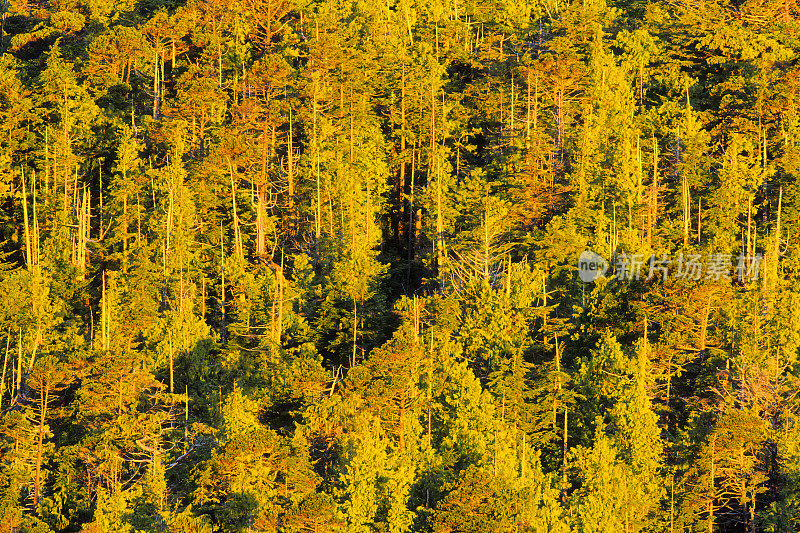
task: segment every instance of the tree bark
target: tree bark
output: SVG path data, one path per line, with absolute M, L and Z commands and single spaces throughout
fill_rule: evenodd
M 38 508 L 41 492 L 41 469 L 43 450 L 43 442 L 44 428 L 47 410 L 47 406 L 49 399 L 49 383 L 46 379 L 40 399 L 40 414 L 37 441 L 37 457 L 35 478 L 34 499 L 34 508 L 38 510 Z
M 6 349 L 5 354 L 3 366 L 2 376 L 0 379 L 0 411 L 2 411 L 2 402 L 5 392 L 5 380 L 8 360 L 9 356 L 10 334 L 7 337 Z
M 160 96 L 160 84 L 159 55 L 157 51 L 154 54 L 154 75 L 153 90 L 154 94 L 153 109 L 153 120 L 160 120 L 161 97 Z

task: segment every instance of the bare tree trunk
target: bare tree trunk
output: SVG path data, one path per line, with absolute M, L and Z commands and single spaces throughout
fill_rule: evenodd
M 33 242 L 32 244 L 33 248 L 32 253 L 33 265 L 37 268 L 40 262 L 40 229 L 38 219 L 37 198 L 36 179 L 36 175 L 34 170 L 32 185 L 33 214 Z
M 557 431 L 557 408 L 559 404 L 559 400 L 561 395 L 561 388 L 562 388 L 560 375 L 561 369 L 561 358 L 560 349 L 557 336 L 554 336 L 556 357 L 556 375 L 555 392 L 552 405 L 553 427 L 554 431 Z
M 31 243 L 29 225 L 29 221 L 27 201 L 27 194 L 25 182 L 24 169 L 21 169 L 22 200 L 24 221 L 25 245 L 25 252 L 26 266 L 29 270 L 32 266 L 31 249 Z
M 23 353 L 22 334 L 21 327 L 19 331 L 18 350 L 18 355 L 16 383 L 16 394 L 18 397 L 21 393 L 22 362 L 23 358 Z
M 417 228 L 415 212 L 415 189 L 416 185 L 415 181 L 416 177 L 415 172 L 416 144 L 415 140 L 411 153 L 410 183 L 409 192 L 409 211 L 408 244 L 408 277 L 410 282 L 410 276 L 411 262 L 415 256 L 415 242 L 417 233 Z
M 526 122 L 525 126 L 526 144 L 526 157 L 529 163 L 532 155 L 531 123 L 531 105 L 532 101 L 531 96 L 531 69 L 529 66 L 527 73 L 527 78 L 526 83 L 527 87 L 526 96 Z
M 700 333 L 698 341 L 698 350 L 705 350 L 709 316 L 710 314 L 712 293 L 710 291 L 708 294 L 706 303 L 701 320 L 700 329 Z
M 169 340 L 169 368 L 170 390 L 170 394 L 174 394 L 174 348 L 172 340 Z
M 279 350 L 282 346 L 283 313 L 284 293 L 285 280 L 284 275 L 284 255 L 281 251 L 281 263 L 280 267 L 277 271 L 278 293 L 278 308 L 276 330 L 275 343 Z
M 436 210 L 437 208 L 436 219 L 437 266 L 437 273 L 441 278 L 445 257 L 444 253 L 443 230 L 442 201 L 442 196 L 441 171 L 439 162 L 437 157 L 436 165 L 437 179 Z
M 715 489 L 715 477 L 716 473 L 715 468 L 716 468 L 715 461 L 715 445 L 716 435 L 712 435 L 711 450 L 710 484 L 710 489 L 711 489 L 708 506 L 708 533 L 713 533 L 714 529 L 714 511 Z
M 224 247 L 224 234 L 222 226 L 220 226 L 220 230 L 221 236 L 220 240 L 221 252 L 221 280 L 220 303 L 221 320 L 220 321 L 220 338 L 223 343 L 227 342 L 226 317 L 225 285 L 225 273 L 224 260 L 225 256 Z
M 315 250 L 317 255 L 319 255 L 319 244 L 321 236 L 321 194 L 319 150 L 317 124 L 318 102 L 318 81 L 315 77 L 314 83 L 313 104 L 313 115 L 312 136 L 314 155 L 314 161 L 316 184 L 315 228 Z
M 154 94 L 153 111 L 153 120 L 160 120 L 161 97 L 160 92 L 160 86 L 159 55 L 156 50 L 154 53 L 154 75 L 153 90 Z
M 683 246 L 687 247 L 689 242 L 690 224 L 691 215 L 690 210 L 690 192 L 687 179 L 685 175 L 682 177 L 683 223 Z
M 287 184 L 288 188 L 287 193 L 287 209 L 289 217 L 289 234 L 293 236 L 296 230 L 295 199 L 295 188 L 293 142 L 293 127 L 290 113 L 288 139 L 287 162 Z
M 406 178 L 406 108 L 405 89 L 406 67 L 404 62 L 402 69 L 401 98 L 401 120 L 400 147 L 401 155 L 398 184 L 399 188 L 399 196 L 398 200 L 400 209 L 397 234 L 395 239 L 399 239 L 402 234 L 402 225 L 408 220 L 409 226 L 405 228 L 407 240 L 408 243 L 408 235 L 411 231 L 410 224 L 412 215 L 406 216 L 406 201 L 403 196 L 407 189 Z M 412 209 L 409 205 L 407 209 Z
M 355 366 L 356 362 L 357 350 L 357 340 L 358 324 L 357 305 L 357 301 L 355 297 L 353 299 L 353 334 L 352 357 L 351 368 Z
M 103 350 L 108 350 L 107 339 L 107 297 L 106 280 L 105 271 L 102 272 L 102 288 L 100 304 L 101 302 L 101 345 Z
M 436 171 L 436 240 L 435 238 L 437 258 L 436 271 L 441 283 L 441 277 L 444 264 L 443 231 L 442 198 L 442 191 L 441 168 L 438 154 L 436 152 L 437 145 L 435 125 L 436 107 L 437 107 L 434 89 L 434 85 L 431 83 L 431 129 L 430 133 L 431 141 L 431 160 L 430 165 L 431 171 Z
M 671 475 L 670 501 L 670 533 L 674 533 L 674 515 L 675 517 L 674 508 L 674 471 Z
M 256 230 L 257 234 L 256 243 L 256 255 L 260 258 L 266 256 L 266 205 L 267 183 L 269 179 L 269 173 L 268 169 L 270 153 L 269 155 L 268 132 L 268 127 L 265 122 L 263 129 L 262 137 L 261 168 L 259 182 L 257 185 L 256 212 Z
M 698 198 L 698 203 L 697 226 L 697 242 L 699 245 L 701 238 L 701 215 L 702 211 L 701 202 L 702 202 L 701 198 Z
M 654 226 L 657 222 L 658 212 L 658 148 L 655 136 L 654 134 L 652 142 L 653 150 L 653 178 L 651 184 L 650 198 L 648 214 L 648 220 L 647 239 L 648 247 L 652 247 L 652 241 Z
M 276 271 L 276 283 L 273 295 L 270 313 L 270 334 L 269 338 L 270 342 L 269 350 L 270 354 L 270 369 L 272 368 L 275 361 L 277 349 L 276 341 L 277 333 L 276 334 L 277 326 L 277 311 L 279 295 L 279 287 L 278 274 Z
M 7 366 L 9 356 L 10 334 L 7 336 L 7 340 L 3 367 L 2 376 L 0 379 L 0 411 L 2 411 L 2 402 L 5 392 L 5 382 Z
M 222 51 L 221 36 L 219 35 L 219 31 L 220 21 L 217 19 L 215 19 L 214 26 L 214 33 L 216 38 L 217 44 L 217 52 L 218 74 L 218 86 L 221 90 L 223 83 L 222 60 Z
M 44 389 L 40 398 L 40 415 L 37 439 L 37 457 L 35 478 L 34 499 L 34 508 L 38 509 L 39 502 L 41 494 L 41 468 L 43 452 L 43 442 L 44 428 L 49 398 L 49 383 L 45 381 Z
M 562 490 L 561 488 L 562 501 L 566 498 L 567 482 L 567 463 L 568 441 L 568 409 L 565 404 L 564 415 L 563 438 L 563 453 L 562 476 Z
M 234 231 L 235 255 L 240 264 L 243 264 L 244 258 L 243 246 L 238 216 L 236 195 L 235 172 L 229 156 L 227 159 L 231 181 L 232 206 L 233 210 L 232 215 L 233 219 Z

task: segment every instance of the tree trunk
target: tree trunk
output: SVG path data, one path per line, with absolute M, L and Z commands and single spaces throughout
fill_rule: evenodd
M 552 405 L 553 427 L 554 431 L 557 431 L 557 409 L 561 393 L 561 379 L 560 375 L 561 369 L 560 352 L 558 340 L 558 336 L 554 336 L 556 357 L 556 375 L 555 392 Z
M 243 264 L 244 260 L 243 246 L 238 216 L 236 196 L 236 188 L 234 168 L 229 157 L 227 159 L 231 181 L 232 206 L 233 210 L 232 215 L 233 219 L 234 231 L 235 255 L 240 264 Z
M 653 152 L 653 178 L 651 184 L 650 198 L 648 214 L 648 220 L 647 239 L 648 247 L 652 249 L 652 242 L 654 227 L 657 222 L 658 214 L 658 148 L 655 136 L 654 134 L 652 142 Z
M 49 390 L 49 383 L 45 382 L 40 400 L 40 415 L 37 439 L 37 457 L 35 477 L 34 500 L 34 508 L 38 510 L 38 508 L 41 492 L 41 469 L 43 450 L 43 441 L 45 420 L 46 418 Z
M 160 120 L 160 109 L 161 105 L 160 92 L 159 63 L 159 57 L 158 52 L 154 52 L 154 75 L 153 90 L 154 94 L 153 109 L 153 120 Z
M 280 267 L 277 271 L 277 278 L 279 291 L 278 292 L 278 307 L 276 331 L 275 343 L 279 350 L 282 346 L 283 313 L 285 277 L 284 276 L 284 256 L 281 252 L 281 263 Z
M 21 387 L 22 367 L 23 353 L 22 334 L 21 327 L 19 331 L 18 350 L 18 360 L 17 364 L 18 366 L 17 370 L 16 383 L 16 395 L 19 396 L 21 395 Z
M 715 468 L 715 445 L 716 435 L 712 435 L 711 450 L 710 480 L 710 494 L 708 506 L 708 533 L 713 533 L 714 529 L 714 511 L 715 489 L 715 477 L 716 473 Z
M 711 301 L 713 293 L 709 292 L 707 296 L 706 304 L 704 308 L 703 314 L 701 318 L 700 331 L 698 342 L 698 350 L 705 350 L 706 346 L 707 331 L 708 327 L 708 322 L 710 313 L 711 305 Z
M 0 413 L 2 410 L 2 402 L 5 392 L 5 387 L 6 383 L 5 380 L 8 360 L 9 356 L 10 334 L 7 337 L 6 349 L 5 354 L 3 366 L 2 376 L 0 379 Z
M 25 182 L 24 169 L 21 169 L 22 200 L 24 221 L 25 245 L 25 252 L 26 266 L 29 270 L 32 266 L 31 249 L 31 243 L 29 225 L 29 220 L 27 200 L 27 192 Z
M 567 463 L 568 441 L 568 409 L 565 404 L 564 416 L 563 437 L 563 449 L 562 480 L 562 485 L 561 492 L 562 502 L 565 501 L 567 486 Z
M 36 175 L 34 170 L 32 184 L 32 191 L 33 223 L 32 221 L 33 229 L 32 258 L 34 267 L 38 267 L 40 260 L 40 229 L 38 220 L 37 199 Z
M 225 274 L 224 259 L 225 255 L 224 248 L 224 234 L 222 226 L 220 226 L 220 230 L 221 236 L 220 240 L 221 250 L 221 258 L 220 262 L 221 270 L 221 275 L 220 306 L 221 319 L 220 320 L 220 338 L 223 343 L 227 343 L 226 315 L 225 286 Z
M 256 230 L 257 234 L 256 243 L 256 254 L 259 258 L 263 258 L 266 254 L 266 205 L 267 183 L 269 179 L 269 173 L 268 169 L 269 161 L 268 126 L 266 121 L 263 126 L 262 134 L 261 165 L 259 180 L 256 186 L 257 190 L 256 206 Z
M 416 140 L 411 151 L 410 185 L 409 190 L 409 200 L 408 253 L 408 279 L 410 284 L 411 263 L 415 256 L 415 241 L 417 233 L 417 226 L 415 210 L 415 186 L 416 188 L 415 177 Z
M 690 220 L 691 216 L 690 209 L 690 192 L 686 175 L 682 177 L 683 223 L 683 246 L 688 248 L 690 228 Z
M 396 232 L 396 238 L 399 244 L 399 239 L 402 234 L 402 225 L 408 220 L 409 226 L 405 228 L 406 238 L 408 243 L 408 234 L 411 230 L 410 225 L 412 214 L 406 218 L 406 199 L 403 197 L 407 192 L 408 187 L 406 183 L 406 137 L 405 133 L 406 129 L 406 111 L 405 88 L 406 67 L 403 63 L 401 90 L 401 115 L 400 150 L 401 156 L 398 182 L 399 190 L 399 197 L 398 199 L 400 212 L 399 214 L 398 229 Z M 412 209 L 409 205 L 408 209 Z
M 314 162 L 316 186 L 315 224 L 315 250 L 318 257 L 319 255 L 319 243 L 321 236 L 321 194 L 319 150 L 317 124 L 318 102 L 318 81 L 315 77 L 313 91 L 313 113 L 312 136 L 314 155 Z
M 289 235 L 294 235 L 296 230 L 295 201 L 295 187 L 293 143 L 293 127 L 290 114 L 288 139 L 287 162 L 287 210 L 289 218 Z
M 702 211 L 701 202 L 702 202 L 701 198 L 698 198 L 698 203 L 697 226 L 697 244 L 700 244 L 701 236 L 701 215 Z

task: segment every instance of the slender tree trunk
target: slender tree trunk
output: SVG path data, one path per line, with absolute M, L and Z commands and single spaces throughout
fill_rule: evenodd
M 161 108 L 163 104 L 164 80 L 165 79 L 164 72 L 164 65 L 165 61 L 160 52 L 159 54 L 158 60 L 159 74 L 159 82 L 158 86 L 159 96 L 159 117 L 161 117 Z
M 293 126 L 290 113 L 289 124 L 287 160 L 287 210 L 289 218 L 289 234 L 293 236 L 296 230 L 295 199 L 295 182 L 294 169 Z
M 411 280 L 412 262 L 415 256 L 416 241 L 416 237 L 419 233 L 421 224 L 421 220 L 415 210 L 415 186 L 416 188 L 415 177 L 416 140 L 411 148 L 411 159 L 410 176 L 408 220 L 407 263 L 407 282 L 410 290 Z
M 554 336 L 556 357 L 556 375 L 555 392 L 552 405 L 553 425 L 554 431 L 557 431 L 557 408 L 559 404 L 559 400 L 561 395 L 561 388 L 562 388 L 560 375 L 561 369 L 561 358 L 560 349 L 557 336 Z
M 220 21 L 215 19 L 215 23 L 214 25 L 215 29 L 214 31 L 217 43 L 217 52 L 218 74 L 218 87 L 222 88 L 223 83 L 222 60 L 222 49 L 221 36 L 219 35 L 219 31 Z
M 405 228 L 406 237 L 407 243 L 410 231 L 411 215 L 406 216 L 406 201 L 403 197 L 404 193 L 407 193 L 408 187 L 406 183 L 406 110 L 405 88 L 406 67 L 405 62 L 402 67 L 401 96 L 400 150 L 401 154 L 398 184 L 400 197 L 398 198 L 400 211 L 399 217 L 400 221 L 397 226 L 401 227 L 408 220 L 409 226 Z M 403 232 L 399 227 L 396 238 L 397 240 Z M 412 209 L 409 205 L 408 210 Z
M 430 168 L 429 175 L 436 172 L 436 237 L 435 239 L 437 256 L 436 267 L 437 276 L 441 277 L 444 264 L 443 235 L 443 227 L 441 187 L 441 172 L 438 155 L 436 152 L 437 145 L 435 125 L 435 120 L 437 105 L 436 101 L 434 84 L 432 82 L 431 87 L 431 112 L 430 137 L 431 141 L 430 154 Z
M 89 189 L 85 185 L 84 190 L 82 212 L 82 219 L 81 223 L 82 233 L 80 237 L 80 267 L 85 272 L 87 265 L 87 244 L 90 238 L 91 210 L 91 194 Z
M 101 345 L 103 350 L 108 350 L 107 341 L 107 319 L 106 302 L 107 298 L 106 287 L 106 281 L 105 270 L 102 274 L 101 299 L 100 301 L 101 305 Z
M 442 200 L 442 194 L 441 171 L 439 162 L 437 157 L 436 166 L 437 180 L 436 203 L 436 226 L 437 260 L 437 273 L 440 278 L 442 276 L 445 258 L 444 254 L 443 231 Z
M 154 53 L 154 75 L 153 90 L 154 94 L 153 109 L 153 120 L 159 120 L 160 118 L 161 97 L 160 94 L 159 54 L 156 50 Z
M 312 138 L 314 154 L 314 161 L 316 185 L 315 225 L 315 248 L 317 256 L 319 256 L 319 244 L 321 236 L 321 192 L 320 169 L 318 135 L 317 124 L 318 102 L 318 81 L 315 77 L 313 88 L 313 108 L 312 112 L 313 116 L 312 134 Z
M 697 243 L 700 244 L 701 236 L 701 219 L 702 207 L 701 202 L 702 202 L 701 198 L 698 198 L 698 203 L 697 226 Z
M 532 152 L 531 125 L 531 106 L 532 102 L 531 91 L 531 68 L 529 67 L 527 71 L 526 90 L 526 115 L 525 128 L 526 150 L 526 155 L 529 165 L 531 160 Z
M 277 299 L 278 306 L 275 342 L 275 344 L 280 351 L 282 344 L 283 316 L 284 292 L 285 283 L 284 272 L 284 253 L 281 251 L 281 265 L 277 271 L 278 291 L 278 301 Z
M 226 315 L 225 286 L 225 273 L 224 260 L 225 256 L 224 247 L 224 232 L 221 224 L 220 228 L 221 238 L 220 237 L 221 255 L 220 265 L 221 267 L 221 278 L 220 303 L 221 320 L 220 321 L 220 338 L 223 343 L 227 343 Z
M 715 445 L 716 435 L 712 435 L 711 448 L 710 482 L 710 493 L 708 505 L 708 533 L 713 533 L 715 520 L 714 515 L 715 485 L 716 468 L 715 459 Z
M 404 191 L 404 183 L 403 148 L 404 144 L 403 139 L 402 117 L 399 125 L 400 135 L 400 155 L 397 170 L 397 174 L 392 184 L 391 199 L 391 229 L 394 242 L 401 243 L 401 227 L 404 221 L 403 207 L 404 203 L 403 193 Z M 401 89 L 401 118 L 402 116 L 402 87 Z M 392 127 L 396 126 L 393 121 Z
M 169 342 L 169 368 L 170 390 L 170 394 L 174 394 L 174 347 L 171 339 Z
M 563 457 L 562 472 L 562 490 L 561 488 L 562 501 L 564 501 L 566 497 L 567 483 L 567 463 L 568 441 L 568 409 L 565 404 L 564 415 L 563 438 Z
M 243 264 L 244 258 L 243 246 L 237 208 L 235 174 L 232 163 L 229 157 L 227 159 L 231 182 L 232 205 L 233 211 L 232 213 L 234 229 L 235 255 L 240 264 Z
M 698 350 L 705 350 L 706 346 L 706 341 L 708 326 L 708 322 L 710 314 L 711 306 L 712 292 L 709 292 L 707 296 L 706 304 L 704 308 L 702 318 L 701 316 L 700 332 L 698 342 Z
M 34 170 L 32 185 L 33 221 L 33 243 L 32 258 L 34 267 L 38 267 L 40 260 L 40 229 L 38 219 L 37 196 L 36 179 L 36 175 Z
M 2 402 L 5 392 L 5 386 L 6 382 L 5 380 L 6 376 L 6 372 L 9 355 L 10 333 L 7 337 L 7 341 L 3 366 L 2 376 L 0 379 L 0 412 L 2 412 Z
M 51 171 L 50 153 L 49 136 L 49 126 L 45 126 L 45 152 L 44 154 L 45 158 L 44 167 L 45 178 L 44 176 L 45 188 L 45 204 L 50 192 L 49 187 L 49 183 Z
M 355 202 L 357 185 L 355 175 L 352 171 L 353 166 L 354 144 L 354 126 L 353 117 L 352 94 L 351 96 L 349 119 L 349 153 L 348 166 L 350 175 L 352 178 L 352 186 L 349 192 L 350 210 L 350 223 L 351 245 L 351 253 L 355 253 L 356 247 L 356 213 Z M 339 159 L 337 156 L 337 166 Z M 395 232 L 396 234 L 396 225 Z
M 357 342 L 358 322 L 357 305 L 357 301 L 355 297 L 353 299 L 353 334 L 352 357 L 351 368 L 355 366 L 356 362 L 357 350 Z
M 652 241 L 654 226 L 657 222 L 658 212 L 658 148 L 655 136 L 654 134 L 652 142 L 653 152 L 653 178 L 651 183 L 650 200 L 650 204 L 648 212 L 648 222 L 647 237 L 648 247 L 652 249 Z
M 276 283 L 272 295 L 272 300 L 270 308 L 270 318 L 269 325 L 270 323 L 269 338 L 269 363 L 270 369 L 272 369 L 276 358 L 276 344 L 275 340 L 277 335 L 276 333 L 277 325 L 277 311 L 279 294 L 279 290 L 277 276 L 277 271 L 276 274 Z
M 511 76 L 511 86 L 510 107 L 509 120 L 510 126 L 509 126 L 511 138 L 510 144 L 515 145 L 515 111 L 515 98 L 516 100 L 515 86 L 513 74 Z
M 769 262 L 769 269 L 765 269 L 765 274 L 769 276 L 767 288 L 770 294 L 772 293 L 778 279 L 781 236 L 782 192 L 782 185 L 779 189 L 779 193 L 775 231 L 771 253 L 772 256 Z
M 483 263 L 482 267 L 484 280 L 488 281 L 489 277 L 490 247 L 489 222 L 489 214 L 488 209 L 489 205 L 487 200 L 485 206 L 483 236 L 483 243 L 484 247 L 483 254 Z
M 674 515 L 675 517 L 674 508 L 674 471 L 671 475 L 670 501 L 670 533 L 674 533 Z
M 18 364 L 17 372 L 16 391 L 16 395 L 19 396 L 21 395 L 21 387 L 23 352 L 22 333 L 20 327 L 19 331 L 18 350 L 18 359 L 17 366 Z
M 691 203 L 690 192 L 686 175 L 684 174 L 682 178 L 683 221 L 683 246 L 688 248 L 690 229 L 690 221 L 691 217 L 690 208 Z
M 37 439 L 37 458 L 35 476 L 34 501 L 34 507 L 37 511 L 41 494 L 41 468 L 43 452 L 43 444 L 44 428 L 46 417 L 49 398 L 49 383 L 45 381 L 44 389 L 40 398 L 40 415 Z
M 268 132 L 268 127 L 266 121 L 263 128 L 262 136 L 261 169 L 259 181 L 256 187 L 257 192 L 256 205 L 256 255 L 260 258 L 266 257 L 266 205 L 267 183 L 269 179 L 269 170 L 268 170 L 270 154 L 269 155 Z
M 32 266 L 31 249 L 31 242 L 29 225 L 29 221 L 27 199 L 27 193 L 24 173 L 24 169 L 21 169 L 22 200 L 24 221 L 25 245 L 25 252 L 26 266 L 29 270 Z

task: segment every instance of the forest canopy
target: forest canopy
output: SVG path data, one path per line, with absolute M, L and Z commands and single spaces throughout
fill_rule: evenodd
M 427 0 L 0 0 L 0 533 L 423 532 L 800 532 L 800 525 L 800 11 L 795 0 Z

